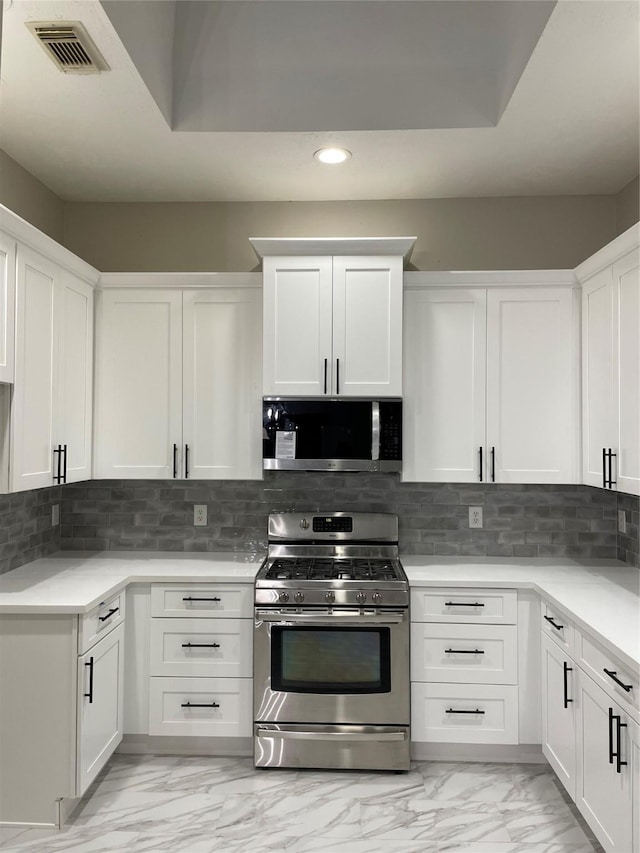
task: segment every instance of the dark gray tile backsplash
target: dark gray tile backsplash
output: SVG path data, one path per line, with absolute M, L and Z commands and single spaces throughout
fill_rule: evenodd
M 624 510 L 626 515 L 626 533 L 618 533 L 618 559 L 640 568 L 640 497 L 619 493 L 617 506 L 618 510 Z
M 398 513 L 400 524 L 400 546 L 403 553 L 434 555 L 480 555 L 485 556 L 619 558 L 638 566 L 638 499 L 582 485 L 549 486 L 485 484 L 428 484 L 402 483 L 398 475 L 285 472 L 265 472 L 265 481 L 91 481 L 62 488 L 62 549 L 211 551 L 238 550 L 262 551 L 266 546 L 267 514 L 272 511 L 333 509 Z M 468 506 L 483 506 L 484 528 L 472 531 L 468 526 Z M 625 504 L 630 518 L 625 538 L 617 534 L 618 499 Z M 208 526 L 193 526 L 193 503 L 208 504 Z
M 51 527 L 52 505 L 61 503 L 61 486 L 53 487 L 0 496 L 0 574 L 53 552 L 60 550 L 60 526 Z

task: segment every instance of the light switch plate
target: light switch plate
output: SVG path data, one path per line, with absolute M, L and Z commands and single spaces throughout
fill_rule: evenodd
M 194 505 L 194 526 L 207 526 L 207 505 Z
M 469 528 L 483 528 L 483 512 L 482 507 L 469 507 Z

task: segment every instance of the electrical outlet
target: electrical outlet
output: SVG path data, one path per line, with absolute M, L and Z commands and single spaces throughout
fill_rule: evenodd
M 621 533 L 626 533 L 626 514 L 624 510 L 618 510 L 618 531 Z
M 54 504 L 51 508 L 51 521 L 52 527 L 58 526 L 60 522 L 59 504 Z
M 482 507 L 469 507 L 469 528 L 483 528 L 483 512 Z
M 194 526 L 207 526 L 207 505 L 194 505 Z

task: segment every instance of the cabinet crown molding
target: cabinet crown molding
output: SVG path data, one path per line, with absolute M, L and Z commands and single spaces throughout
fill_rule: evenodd
M 597 273 L 604 268 L 614 263 L 622 257 L 640 246 L 640 223 L 636 223 L 575 268 L 575 273 L 579 282 L 583 282 Z
M 405 272 L 403 276 L 404 289 L 431 287 L 492 287 L 535 286 L 548 287 L 553 286 L 572 287 L 579 287 L 574 270 L 523 270 L 465 271 L 417 271 Z
M 386 255 L 401 255 L 405 263 L 410 259 L 417 237 L 366 237 L 350 238 L 338 237 L 294 237 L 290 238 L 254 237 L 248 238 L 259 260 L 267 256 L 314 256 L 323 255 L 332 256 L 337 255 L 346 256 L 363 255 L 367 256 Z
M 168 288 L 173 289 L 180 288 L 245 287 L 262 288 L 262 274 L 249 272 L 230 272 L 226 273 L 206 272 L 173 272 L 169 273 L 151 272 L 119 272 L 117 273 L 101 273 L 99 280 L 98 287 L 102 289 L 115 288 Z

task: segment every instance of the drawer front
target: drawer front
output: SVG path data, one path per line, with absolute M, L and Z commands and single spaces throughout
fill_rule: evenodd
M 252 676 L 252 653 L 253 621 L 246 619 L 227 619 L 153 618 L 150 627 L 150 675 L 155 676 L 215 677 L 234 678 Z
M 494 744 L 518 744 L 518 690 L 517 686 L 412 683 L 412 698 L 411 737 L 413 741 Z
M 121 592 L 107 599 L 89 612 L 80 617 L 79 640 L 78 654 L 82 654 L 89 649 L 109 631 L 124 620 L 125 598 L 125 593 L 123 589 Z
M 573 624 L 560 610 L 549 604 L 545 601 L 541 599 L 541 628 L 543 633 L 551 637 L 569 656 L 574 657 L 574 628 Z
M 411 628 L 411 681 L 423 681 L 457 683 L 517 684 L 517 627 L 508 625 L 474 625 L 435 623 L 412 623 Z
M 236 737 L 249 737 L 252 733 L 252 679 L 206 678 L 179 678 L 151 677 L 150 682 L 149 711 L 149 735 L 158 735 Z
M 515 590 L 457 589 L 424 588 L 411 590 L 411 621 L 422 622 L 446 622 L 500 624 L 517 624 L 517 594 Z
M 232 619 L 253 617 L 253 585 L 197 584 L 173 584 L 169 585 L 151 584 L 151 615 L 163 617 L 186 617 L 211 618 L 212 616 Z
M 576 657 L 581 667 L 614 698 L 635 716 L 640 708 L 640 680 L 638 673 L 623 665 L 613 656 L 588 635 L 576 629 L 575 635 Z

